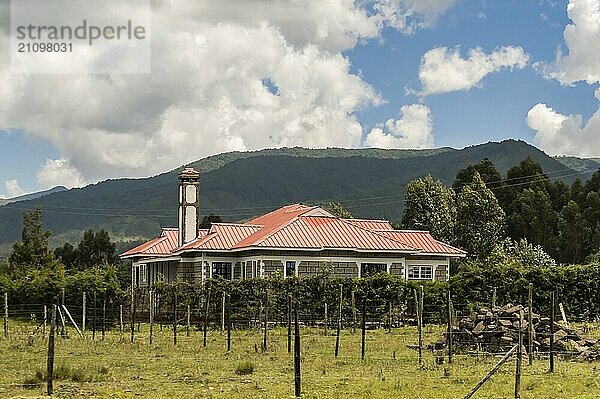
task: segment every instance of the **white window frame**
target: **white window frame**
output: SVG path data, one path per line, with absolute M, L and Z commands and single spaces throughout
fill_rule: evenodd
M 147 264 L 139 264 L 139 273 L 140 285 L 142 284 L 147 285 L 148 283 L 148 271 Z
M 408 270 L 407 269 L 407 274 L 408 280 L 433 280 L 433 265 L 410 265 L 412 266 L 407 266 Z

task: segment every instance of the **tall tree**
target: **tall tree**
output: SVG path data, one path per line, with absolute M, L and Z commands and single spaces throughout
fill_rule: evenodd
M 475 172 L 472 183 L 465 186 L 457 196 L 456 202 L 457 206 L 456 235 L 458 245 L 474 257 L 482 259 L 488 257 L 499 242 L 504 238 L 505 222 L 505 215 L 494 194 L 485 184 L 479 173 Z
M 199 226 L 200 229 L 210 229 L 212 225 L 212 223 L 220 223 L 222 222 L 222 218 L 218 215 L 214 214 L 211 213 L 210 215 L 204 216 Z
M 23 227 L 21 241 L 13 244 L 12 252 L 9 257 L 9 262 L 10 266 L 13 270 L 34 268 L 38 268 L 47 264 L 54 258 L 49 250 L 48 245 L 48 240 L 51 234 L 49 231 L 44 230 L 41 219 L 42 217 L 42 212 L 40 208 L 34 209 L 23 213 Z
M 478 162 L 460 170 L 457 175 L 453 183 L 452 187 L 456 193 L 460 192 L 463 187 L 473 182 L 473 178 L 476 172 L 478 173 L 485 183 L 487 187 L 493 190 L 499 188 L 503 185 L 502 176 L 492 161 L 488 158 L 485 158 Z
M 402 222 L 404 228 L 430 231 L 433 236 L 442 240 L 452 241 L 454 238 L 454 224 L 456 212 L 454 200 L 454 193 L 452 189 L 445 186 L 441 181 L 433 179 L 431 175 L 428 175 L 423 178 L 413 180 L 406 185 L 405 202 L 405 207 Z
M 583 259 L 583 251 L 582 253 L 583 241 L 587 229 L 576 202 L 570 200 L 560 213 L 559 224 L 558 253 L 560 261 L 567 262 L 580 263 Z
M 326 210 L 335 216 L 336 216 L 343 219 L 349 219 L 353 217 L 351 213 L 346 209 L 343 206 L 340 202 L 331 202 L 326 206 Z

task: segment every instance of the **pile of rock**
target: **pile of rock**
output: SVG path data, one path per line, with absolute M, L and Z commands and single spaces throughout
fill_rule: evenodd
M 466 318 L 461 318 L 453 327 L 453 347 L 457 350 L 478 350 L 496 353 L 510 350 L 518 341 L 520 322 L 522 316 L 522 333 L 524 349 L 528 348 L 529 332 L 528 309 L 520 305 L 507 304 L 506 306 L 489 309 L 483 308 Z M 577 332 L 564 323 L 554 321 L 554 332 L 555 352 L 576 357 L 580 360 L 593 360 L 600 359 L 600 344 L 598 339 L 585 339 L 579 336 Z M 533 344 L 534 352 L 548 352 L 550 348 L 550 319 L 533 313 L 532 317 L 533 329 Z M 443 349 L 446 345 L 446 333 L 434 346 L 435 349 Z

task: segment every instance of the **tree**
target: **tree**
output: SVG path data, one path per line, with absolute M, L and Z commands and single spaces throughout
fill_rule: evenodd
M 488 158 L 485 158 L 478 162 L 460 170 L 457 174 L 452 186 L 453 190 L 457 193 L 461 191 L 463 187 L 473 182 L 473 178 L 476 172 L 478 173 L 485 183 L 487 187 L 493 190 L 502 186 L 503 185 L 502 176 L 492 161 Z
M 433 179 L 431 175 L 428 175 L 423 178 L 413 180 L 407 184 L 405 195 L 405 207 L 402 222 L 403 228 L 422 230 L 428 230 L 436 238 L 441 240 L 450 241 L 454 240 L 454 225 L 456 212 L 454 200 L 454 193 L 452 189 L 445 186 L 441 181 Z
M 344 219 L 349 219 L 353 217 L 351 213 L 343 207 L 341 203 L 339 202 L 331 202 L 326 206 L 326 210 L 335 216 Z
M 475 172 L 472 183 L 463 187 L 462 191 L 458 194 L 456 199 L 457 209 L 456 232 L 457 244 L 472 256 L 481 259 L 488 257 L 499 242 L 504 238 L 505 222 L 505 215 L 492 191 L 487 187 L 477 171 Z
M 104 230 L 95 233 L 91 230 L 87 230 L 76 248 L 69 243 L 65 243 L 62 247 L 58 247 L 54 252 L 55 256 L 61 260 L 67 269 L 72 270 L 83 270 L 96 267 L 102 267 L 108 265 L 117 265 L 121 263 L 120 259 L 116 253 L 116 248 L 115 244 L 111 242 L 109 234 Z
M 42 216 L 42 212 L 40 208 L 23 213 L 23 227 L 21 241 L 13 244 L 13 250 L 9 257 L 9 264 L 12 270 L 22 270 L 42 267 L 52 261 L 53 257 L 48 247 L 48 240 L 51 234 L 49 231 L 44 230 L 41 220 Z
M 583 248 L 583 239 L 586 234 L 586 226 L 579 210 L 577 203 L 572 200 L 562 209 L 559 220 L 559 234 L 558 244 L 559 250 L 560 261 L 578 263 L 583 260 L 582 246 Z
M 212 225 L 212 223 L 221 223 L 222 221 L 221 217 L 219 215 L 213 214 L 211 213 L 210 215 L 204 216 L 199 226 L 200 229 L 210 229 Z

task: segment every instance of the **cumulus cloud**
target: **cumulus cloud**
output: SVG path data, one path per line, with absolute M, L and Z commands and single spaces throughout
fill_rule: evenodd
M 460 48 L 449 49 L 445 47 L 434 48 L 426 52 L 422 58 L 419 73 L 419 78 L 422 84 L 422 90 L 419 95 L 428 95 L 463 90 L 467 90 L 479 84 L 484 77 L 491 73 L 497 72 L 504 68 L 513 69 L 523 69 L 529 61 L 529 55 L 520 47 L 509 46 L 499 48 L 487 55 L 481 48 L 470 49 L 466 58 L 461 58 Z
M 8 198 L 11 198 L 20 196 L 25 194 L 26 193 L 20 186 L 17 180 L 12 179 L 10 180 L 5 181 L 5 187 L 8 194 Z
M 455 0 L 406 0 L 365 2 L 349 0 L 314 1 L 226 0 L 215 2 L 200 2 L 193 0 L 153 0 L 151 74 L 51 75 L 11 75 L 7 58 L 0 60 L 0 129 L 20 128 L 30 137 L 43 139 L 59 147 L 62 159 L 48 161 L 38 173 L 40 184 L 74 186 L 116 176 L 148 176 L 218 152 L 285 146 L 328 147 L 358 147 L 361 143 L 362 127 L 355 116 L 356 110 L 383 102 L 376 90 L 359 76 L 350 72 L 350 61 L 341 53 L 364 41 L 378 38 L 381 30 L 390 20 L 378 5 L 384 3 L 407 15 L 408 21 L 421 21 L 405 32 L 428 26 L 453 4 Z M 136 15 L 135 2 L 118 2 L 119 16 Z M 109 1 L 85 6 L 89 14 L 94 15 L 93 7 L 108 7 Z M 0 52 L 6 51 L 7 40 L 0 40 Z M 0 26 L 0 35 L 6 39 L 7 31 Z M 0 13 L 6 17 L 7 9 L 0 7 Z
M 37 180 L 39 185 L 45 188 L 49 188 L 57 186 L 64 186 L 68 188 L 79 187 L 83 186 L 85 182 L 83 177 L 79 171 L 74 167 L 70 163 L 67 159 L 61 159 L 47 159 L 45 164 L 37 171 Z
M 413 149 L 422 148 L 429 148 L 433 146 L 432 123 L 431 124 L 430 109 L 426 106 L 421 104 L 403 105 L 399 111 L 400 119 L 390 119 L 372 129 L 366 137 L 365 144 L 370 147 L 385 148 L 409 148 Z
M 539 146 L 546 152 L 553 155 L 596 156 L 600 155 L 600 111 L 598 111 L 584 124 L 581 115 L 563 115 L 544 103 L 539 103 L 531 108 L 527 115 L 526 121 L 528 126 L 536 132 L 535 138 Z
M 380 0 L 375 2 L 374 7 L 379 13 L 384 24 L 407 34 L 412 34 L 417 30 L 430 27 L 436 22 L 440 15 L 444 14 L 447 10 L 453 6 L 456 0 Z
M 568 53 L 564 55 L 562 51 L 558 51 L 554 62 L 549 64 L 536 64 L 546 77 L 556 79 L 565 84 L 571 84 L 578 81 L 585 81 L 591 85 L 600 81 L 600 3 L 595 0 L 571 0 L 566 8 L 572 23 L 566 26 L 563 34 Z

